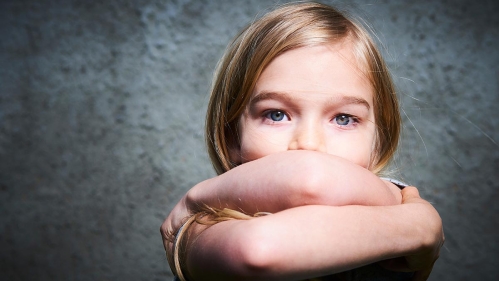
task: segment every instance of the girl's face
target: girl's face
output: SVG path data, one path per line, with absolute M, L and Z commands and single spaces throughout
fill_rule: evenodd
M 242 163 L 257 159 L 273 153 L 289 150 L 312 150 L 339 156 L 366 168 L 369 167 L 375 140 L 375 126 L 373 108 L 373 89 L 363 73 L 358 67 L 350 44 L 345 42 L 300 48 L 288 51 L 275 58 L 263 72 L 257 81 L 255 89 L 246 108 L 239 121 L 240 146 L 232 154 L 237 162 Z

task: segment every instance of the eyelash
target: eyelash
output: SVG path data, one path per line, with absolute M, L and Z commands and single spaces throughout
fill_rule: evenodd
M 288 120 L 290 119 L 288 114 L 285 111 L 276 109 L 271 109 L 273 110 L 268 110 L 264 112 L 263 116 L 265 119 L 275 123 L 277 122 L 281 122 L 284 118 L 285 116 Z M 272 113 L 278 113 L 282 114 L 282 118 L 279 120 L 273 120 L 271 116 Z
M 340 126 L 341 127 L 354 126 L 361 122 L 360 121 L 358 117 L 349 114 L 341 113 L 339 114 L 338 114 L 331 120 L 334 121 L 336 120 L 336 125 Z M 349 120 L 348 124 L 342 125 L 343 124 L 338 124 L 337 118 L 340 118 L 338 117 L 349 118 L 350 121 L 351 119 L 351 123 Z
M 353 115 L 344 113 L 340 113 L 331 118 L 333 123 L 336 119 L 336 124 L 334 124 L 341 127 L 354 126 L 361 122 L 360 121 L 359 118 Z M 271 109 L 273 110 L 269 110 L 265 111 L 263 115 L 264 119 L 271 121 L 269 122 L 277 123 L 282 121 L 285 117 L 289 120 L 290 118 L 288 114 L 285 111 L 277 109 Z M 348 118 L 348 123 L 343 125 L 338 123 L 337 119 L 339 118 Z M 282 114 L 282 118 L 278 120 L 274 120 L 271 115 L 271 114 L 275 114 L 273 113 L 278 113 Z

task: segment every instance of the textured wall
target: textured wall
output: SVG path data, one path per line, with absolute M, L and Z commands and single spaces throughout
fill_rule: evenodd
M 203 122 L 212 71 L 227 42 L 257 15 L 274 5 L 277 1 L 190 1 L 186 0 L 88 1 L 3 1 L 0 6 L 0 279 L 5 280 L 170 280 L 159 232 L 159 226 L 173 205 L 188 188 L 213 174 L 203 144 Z M 494 1 L 397 1 L 362 0 L 342 4 L 373 24 L 386 48 L 385 54 L 399 88 L 404 114 L 403 144 L 397 157 L 396 167 L 407 181 L 419 187 L 422 195 L 433 203 L 443 218 L 447 241 L 430 280 L 497 280 L 499 276 L 499 192 L 499 66 L 499 5 Z

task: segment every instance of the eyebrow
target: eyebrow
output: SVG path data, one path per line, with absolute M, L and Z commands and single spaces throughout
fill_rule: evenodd
M 292 102 L 294 99 L 284 92 L 270 92 L 264 91 L 259 93 L 253 97 L 250 101 L 250 105 L 253 105 L 261 101 L 268 100 L 281 100 L 287 102 Z M 369 103 L 363 98 L 355 96 L 341 96 L 340 98 L 336 99 L 331 98 L 327 103 L 329 104 L 340 105 L 356 104 L 365 106 L 369 110 L 371 107 Z

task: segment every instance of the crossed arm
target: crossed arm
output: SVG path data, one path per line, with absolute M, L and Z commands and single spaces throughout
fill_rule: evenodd
M 393 259 L 385 264 L 392 269 L 419 271 L 416 275 L 425 280 L 443 242 L 440 217 L 430 204 L 421 199 L 414 188 L 405 188 L 404 200 L 400 206 L 401 194 L 393 185 L 384 182 L 370 172 L 347 161 L 333 156 L 313 152 L 295 151 L 271 155 L 242 165 L 222 175 L 201 183 L 193 188 L 174 209 L 161 228 L 163 235 L 169 228 L 174 228 L 189 211 L 196 212 L 200 203 L 219 208 L 225 207 L 252 213 L 259 211 L 267 211 L 275 214 L 250 220 L 236 220 L 219 223 L 210 227 L 195 225 L 191 228 L 187 247 L 188 251 L 185 268 L 194 280 L 269 280 L 297 280 L 339 272 L 382 260 Z M 166 250 L 171 252 L 171 242 L 164 240 Z

